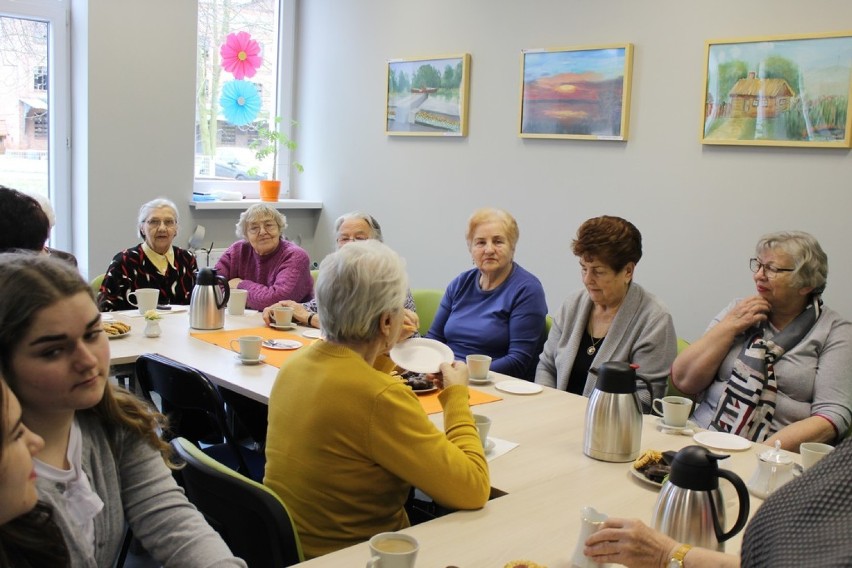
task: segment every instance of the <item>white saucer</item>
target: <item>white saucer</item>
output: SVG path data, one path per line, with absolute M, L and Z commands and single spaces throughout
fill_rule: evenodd
M 267 339 L 262 342 L 262 346 L 269 349 L 278 350 L 292 350 L 300 348 L 303 344 L 300 342 L 295 340 L 281 339 Z
M 495 385 L 495 388 L 504 392 L 515 394 L 525 395 L 536 394 L 542 392 L 543 388 L 541 385 L 523 380 L 514 379 L 512 380 L 505 380 Z
M 280 325 L 273 323 L 269 326 L 277 330 L 287 331 L 296 329 L 297 326 L 294 324 L 284 325 Z
M 687 424 L 684 426 L 673 426 L 665 424 L 662 417 L 661 417 L 657 419 L 658 426 L 663 430 L 673 431 L 676 432 L 681 432 L 685 430 L 693 430 L 698 428 L 696 424 L 691 421 L 687 421 Z
M 495 379 L 495 374 L 489 371 L 488 376 L 484 379 L 479 379 L 469 378 L 469 383 L 475 385 L 483 385 L 491 383 Z
M 748 449 L 753 444 L 750 440 L 730 433 L 710 431 L 704 431 L 694 435 L 693 439 L 700 444 L 712 449 L 716 449 L 736 451 Z
M 266 359 L 265 355 L 260 355 L 259 359 L 245 359 L 241 358 L 239 354 L 236 354 L 235 357 L 239 362 L 245 365 L 255 365 L 260 363 Z
M 488 438 L 485 445 L 484 449 L 484 453 L 489 454 L 494 448 L 496 444 L 492 439 Z
M 318 339 L 322 337 L 322 330 L 313 328 L 315 329 L 308 329 L 302 332 L 302 336 L 307 338 L 311 338 Z

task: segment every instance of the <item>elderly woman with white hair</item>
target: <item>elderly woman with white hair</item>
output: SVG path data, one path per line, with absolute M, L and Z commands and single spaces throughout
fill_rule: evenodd
M 257 203 L 242 213 L 236 226 L 236 236 L 241 239 L 229 247 L 216 264 L 216 270 L 229 281 L 230 287 L 247 290 L 247 307 L 260 310 L 280 300 L 309 301 L 313 296 L 313 279 L 310 273 L 310 258 L 305 250 L 284 238 L 284 230 L 287 226 L 285 216 L 274 207 L 264 203 Z
M 799 231 L 771 233 L 760 238 L 750 265 L 757 294 L 731 303 L 711 323 L 705 334 L 677 357 L 672 368 L 672 378 L 676 387 L 686 393 L 700 395 L 694 419 L 700 427 L 735 434 L 770 445 L 779 440 L 785 450 L 797 451 L 801 442 L 832 442 L 840 440 L 849 428 L 852 417 L 852 381 L 848 378 L 852 364 L 852 324 L 832 310 L 824 306 L 821 297 L 826 285 L 828 270 L 827 256 L 813 235 Z
M 335 234 L 336 244 L 338 249 L 346 244 L 371 239 L 383 242 L 383 237 L 381 227 L 374 217 L 364 212 L 356 211 L 341 215 L 335 222 Z M 293 317 L 294 321 L 300 324 L 319 329 L 321 325 L 317 307 L 317 302 L 315 298 L 307 302 L 301 303 L 290 300 L 281 301 L 268 307 L 263 310 L 263 319 L 267 324 L 271 324 L 271 312 L 276 307 L 285 306 L 294 308 Z M 416 307 L 411 292 L 407 290 L 405 302 L 406 316 L 405 328 L 416 331 L 419 326 L 419 320 L 416 314 Z
M 137 231 L 143 242 L 116 254 L 106 272 L 97 299 L 100 311 L 133 309 L 126 296 L 128 292 L 143 288 L 157 288 L 160 292 L 159 304 L 189 304 L 197 270 L 197 260 L 191 252 L 173 245 L 178 232 L 179 217 L 176 205 L 168 199 L 158 198 L 141 205 L 138 216 Z
M 380 532 L 401 530 L 410 524 L 404 506 L 412 485 L 420 489 L 442 505 L 457 509 L 477 509 L 485 505 L 490 491 L 489 470 L 468 403 L 468 372 L 463 362 L 441 364 L 441 374 L 431 377 L 444 389 L 438 396 L 444 411 L 442 432 L 430 421 L 413 391 L 390 372 L 394 365 L 385 355 L 395 345 L 403 323 L 407 278 L 403 261 L 396 253 L 375 239 L 343 246 L 322 261 L 317 284 L 318 307 L 326 339 L 314 343 L 283 363 L 269 397 L 269 427 L 264 484 L 281 496 L 293 516 L 306 558 L 316 557 L 363 541 Z

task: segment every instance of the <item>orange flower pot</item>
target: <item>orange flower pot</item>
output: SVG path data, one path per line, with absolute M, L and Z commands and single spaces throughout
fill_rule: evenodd
M 261 201 L 270 202 L 276 202 L 279 200 L 281 185 L 281 180 L 261 180 L 259 182 L 260 186 L 259 193 Z

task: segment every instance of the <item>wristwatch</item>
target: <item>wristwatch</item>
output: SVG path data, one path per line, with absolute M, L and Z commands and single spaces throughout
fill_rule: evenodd
M 684 568 L 684 564 L 683 560 L 686 555 L 692 547 L 692 545 L 686 544 L 681 544 L 676 550 L 673 554 L 668 564 L 668 568 Z
M 315 316 L 316 315 L 315 313 L 311 313 L 308 318 L 306 323 L 308 327 L 312 327 L 312 320 Z

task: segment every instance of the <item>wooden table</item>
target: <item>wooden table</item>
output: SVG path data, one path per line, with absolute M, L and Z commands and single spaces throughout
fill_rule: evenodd
M 420 541 L 418 567 L 500 567 L 511 560 L 528 559 L 553 568 L 569 568 L 580 525 L 580 508 L 589 505 L 608 515 L 638 518 L 648 523 L 658 494 L 658 488 L 635 478 L 630 472 L 630 464 L 597 461 L 582 454 L 586 398 L 547 388 L 535 395 L 514 395 L 497 390 L 493 385 L 473 387 L 501 396 L 503 400 L 475 407 L 477 413 L 492 417 L 491 436 L 518 443 L 518 447 L 490 462 L 492 487 L 507 494 L 492 500 L 482 510 L 458 512 L 405 530 Z M 166 315 L 161 322 L 163 336 L 153 339 L 144 337 L 144 320 L 138 318 L 125 319 L 134 327 L 129 337 L 111 341 L 113 363 L 129 363 L 144 352 L 156 352 L 200 369 L 221 386 L 266 403 L 278 369 L 268 365 L 244 366 L 227 350 L 191 337 L 187 313 Z M 696 443 L 688 436 L 667 434 L 658 430 L 655 417 L 645 416 L 643 430 L 642 449 L 674 450 Z M 309 567 L 333 567 L 362 565 L 368 557 L 368 545 L 360 544 L 305 563 Z M 756 453 L 767 448 L 754 446 L 720 462 L 722 467 L 735 471 L 746 483 L 757 467 Z M 251 311 L 244 316 L 226 316 L 225 329 L 238 329 L 263 325 L 259 314 Z M 728 527 L 736 516 L 735 493 L 724 479 L 722 483 L 728 507 Z M 737 553 L 740 546 L 742 533 L 727 543 L 727 551 Z M 763 501 L 751 498 L 751 514 Z M 440 428 L 442 414 L 429 416 Z M 510 378 L 495 374 L 496 383 Z

